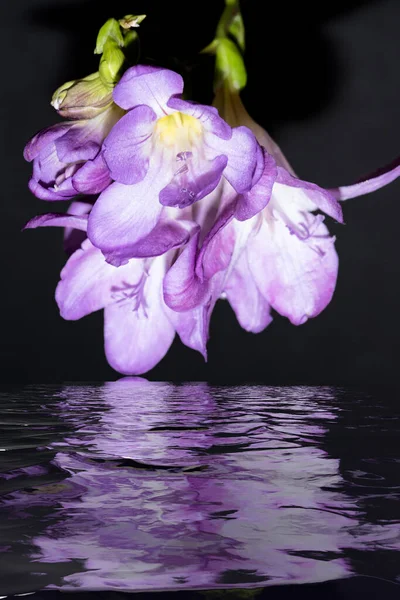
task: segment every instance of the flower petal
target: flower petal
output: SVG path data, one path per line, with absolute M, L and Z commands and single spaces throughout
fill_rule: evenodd
M 243 126 L 232 129 L 232 137 L 228 140 L 223 140 L 216 136 L 209 133 L 204 134 L 204 141 L 209 150 L 217 154 L 222 154 L 228 156 L 228 163 L 224 173 L 225 177 L 238 193 L 248 192 L 254 183 L 254 174 L 257 170 L 261 173 L 261 169 L 258 169 L 260 161 L 262 161 L 263 157 L 262 153 L 258 152 L 258 144 L 255 137 L 251 131 L 246 127 L 241 127 Z
M 118 182 L 129 185 L 142 181 L 146 175 L 148 169 L 151 151 L 150 139 L 153 131 L 153 123 L 156 118 L 154 111 L 150 108 L 146 106 L 138 106 L 131 111 L 119 120 L 113 128 L 105 140 L 103 146 L 103 153 L 104 159 L 111 173 L 111 177 Z
M 151 66 L 137 65 L 127 70 L 119 82 L 114 88 L 113 97 L 116 104 L 125 109 L 130 109 L 140 105 L 146 105 L 152 108 L 158 117 L 169 112 L 166 105 L 171 96 L 183 93 L 183 80 L 181 76 L 174 72 L 166 69 Z
M 232 136 L 232 128 L 219 116 L 218 111 L 215 107 L 198 104 L 181 99 L 182 98 L 172 97 L 168 102 L 168 107 L 193 117 L 199 120 L 206 131 L 211 133 L 225 140 L 230 140 Z
M 352 185 L 335 188 L 329 190 L 338 200 L 342 201 L 373 192 L 389 184 L 400 176 L 400 160 L 396 159 L 393 163 L 368 176 L 364 179 L 357 183 Z
M 249 266 L 257 286 L 269 304 L 282 315 L 288 317 L 293 324 L 298 325 L 303 324 L 306 320 L 319 314 L 331 300 L 335 288 L 338 266 L 338 260 L 333 241 L 324 224 L 315 216 L 310 214 L 316 221 L 316 226 L 312 236 L 305 240 L 300 239 L 289 231 L 282 219 L 275 219 L 269 225 L 264 221 L 256 236 L 250 240 L 247 249 Z
M 229 276 L 224 288 L 227 299 L 232 307 L 242 328 L 249 332 L 258 333 L 265 329 L 273 320 L 270 311 L 270 307 L 268 303 L 262 295 L 255 283 L 249 268 L 246 252 L 243 252 Z
M 190 240 L 177 259 L 165 276 L 163 285 L 164 293 L 164 300 L 167 306 L 176 311 L 187 311 L 202 303 L 208 292 L 208 287 L 207 282 L 203 282 L 196 276 L 195 269 L 198 243 L 200 232 L 200 227 L 196 227 L 192 230 Z
M 227 157 L 222 155 L 217 157 L 211 161 L 204 160 L 200 161 L 195 159 L 193 156 L 187 157 L 186 155 L 191 153 L 179 153 L 177 157 L 179 167 L 176 172 L 171 182 L 160 192 L 159 199 L 162 205 L 167 206 L 175 206 L 180 208 L 184 208 L 203 198 L 209 194 L 217 187 L 227 163 Z
M 292 176 L 286 169 L 278 166 L 278 174 L 276 182 L 298 191 L 297 194 L 307 198 L 319 209 L 339 222 L 343 224 L 343 216 L 341 206 L 331 192 L 312 183 L 304 181 Z
M 39 227 L 47 227 L 49 226 L 73 228 L 82 231 L 86 231 L 87 227 L 88 215 L 56 214 L 58 213 L 46 213 L 48 214 L 39 215 L 33 218 L 24 226 L 23 230 L 28 229 L 35 229 Z
M 33 178 L 29 181 L 28 186 L 31 192 L 38 198 L 43 200 L 52 201 L 60 201 L 69 200 L 76 196 L 77 193 L 75 189 L 73 188 L 71 179 L 66 180 L 59 186 L 52 186 L 48 187 L 43 183 Z
M 59 123 L 43 130 L 37 133 L 26 145 L 24 151 L 24 158 L 29 162 L 36 158 L 48 145 L 53 146 L 55 141 L 61 136 L 65 134 L 72 125 L 72 123 Z
M 277 176 L 277 167 L 274 159 L 264 149 L 264 169 L 262 174 L 256 184 L 252 187 L 250 191 L 244 193 L 238 196 L 235 211 L 235 216 L 240 222 L 251 218 L 265 208 L 271 197 L 272 190 Z
M 153 229 L 158 222 L 162 209 L 161 205 L 158 200 L 160 190 L 165 184 L 165 173 L 162 172 L 161 163 L 153 159 L 146 177 L 142 182 L 134 185 L 125 185 L 118 183 L 111 184 L 98 198 L 89 217 L 88 230 L 88 236 L 94 245 L 100 248 L 106 257 L 112 257 L 113 264 L 122 264 L 129 257 L 129 249 L 140 240 L 147 236 Z
M 79 168 L 79 170 L 72 176 L 72 184 L 75 190 L 79 193 L 87 195 L 100 194 L 112 181 L 108 168 L 101 153 L 100 152 L 94 160 L 89 160 Z
M 86 238 L 87 223 L 88 215 L 93 206 L 91 202 L 73 201 L 68 208 L 68 214 L 80 217 L 85 217 L 86 221 L 86 226 L 84 231 L 81 231 L 69 225 L 64 229 L 64 250 L 69 256 L 74 252 L 79 249 Z
M 106 307 L 105 312 L 105 348 L 107 359 L 111 366 L 120 373 L 131 375 L 142 374 L 153 368 L 164 356 L 168 350 L 175 336 L 175 330 L 165 312 L 162 297 L 162 279 L 165 269 L 162 259 L 155 259 L 151 265 L 144 289 L 145 303 L 137 307 L 128 301 L 114 304 Z
M 111 265 L 106 262 L 101 252 L 91 244 L 89 240 L 85 240 L 81 249 L 77 250 L 69 259 L 61 272 L 61 279 L 56 289 L 56 300 L 63 318 L 69 320 L 77 320 L 112 303 L 118 302 L 118 290 L 126 291 L 135 286 L 141 278 L 143 270 L 142 261 L 137 260 L 118 268 Z

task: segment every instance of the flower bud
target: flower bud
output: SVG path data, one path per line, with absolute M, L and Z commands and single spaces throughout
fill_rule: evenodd
M 99 71 L 100 78 L 105 86 L 112 88 L 119 78 L 120 71 L 125 61 L 125 56 L 123 52 L 113 40 L 110 37 L 104 44 L 102 56 L 100 60 Z
M 51 103 L 61 116 L 71 119 L 86 119 L 95 117 L 106 109 L 112 101 L 112 92 L 109 87 L 104 84 L 98 72 L 96 72 L 81 79 L 67 82 L 58 88 L 53 95 Z

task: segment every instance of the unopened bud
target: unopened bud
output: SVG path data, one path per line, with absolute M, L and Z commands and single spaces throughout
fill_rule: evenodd
M 94 51 L 95 54 L 103 54 L 106 43 L 111 40 L 119 47 L 124 47 L 124 39 L 121 31 L 119 22 L 115 19 L 111 18 L 101 27 L 98 34 L 96 43 L 96 47 Z
M 81 79 L 67 82 L 58 88 L 53 95 L 51 103 L 61 116 L 71 119 L 86 119 L 95 117 L 106 109 L 112 100 L 111 89 L 104 84 L 98 72 L 97 72 Z
M 120 26 L 124 29 L 137 28 L 146 17 L 146 15 L 126 15 L 126 16 L 119 20 L 119 22 Z
M 113 40 L 109 39 L 104 44 L 102 56 L 100 60 L 99 71 L 100 77 L 103 83 L 107 86 L 113 87 L 118 79 L 120 71 L 125 61 L 125 56 L 123 52 L 116 44 Z

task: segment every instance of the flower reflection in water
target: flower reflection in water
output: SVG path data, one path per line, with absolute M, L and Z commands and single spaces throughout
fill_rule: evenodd
M 125 379 L 97 388 L 65 387 L 59 407 L 76 432 L 56 454 L 55 463 L 71 476 L 67 479 L 70 493 L 59 498 L 59 520 L 33 541 L 39 551 L 33 559 L 42 562 L 84 561 L 85 570 L 65 577 L 62 588 L 136 590 L 181 587 L 206 587 L 316 581 L 342 577 L 350 573 L 343 548 L 352 545 L 350 529 L 354 524 L 354 506 L 336 489 L 339 485 L 338 460 L 330 458 L 320 447 L 327 427 L 339 409 L 335 405 L 334 391 L 329 388 L 294 388 L 280 389 L 259 387 L 209 388 L 204 384 L 172 385 Z

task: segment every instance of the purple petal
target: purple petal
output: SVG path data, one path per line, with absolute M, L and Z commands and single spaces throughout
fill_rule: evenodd
M 146 105 L 152 108 L 159 117 L 170 112 L 167 108 L 167 103 L 171 96 L 182 93 L 183 89 L 183 81 L 181 76 L 174 72 L 169 70 L 151 66 L 137 65 L 127 70 L 118 84 L 114 87 L 113 97 L 116 104 L 125 109 L 130 109 L 140 105 Z
M 76 123 L 62 136 L 55 141 L 55 146 L 59 160 L 64 163 L 71 163 L 83 160 L 93 159 L 99 152 L 101 143 L 93 138 L 93 129 L 88 125 L 86 121 Z
M 164 299 L 167 306 L 176 311 L 187 311 L 202 303 L 208 292 L 208 287 L 207 282 L 202 282 L 197 276 L 195 272 L 195 268 L 200 227 L 192 229 L 191 239 L 181 253 L 164 278 Z
M 210 134 L 205 134 L 205 144 L 216 154 L 225 154 L 228 158 L 228 163 L 223 175 L 239 194 L 248 191 L 253 186 L 254 175 L 256 171 L 261 172 L 260 161 L 263 166 L 263 155 L 258 150 L 258 144 L 254 135 L 247 127 L 237 127 L 232 130 L 232 136 L 230 140 L 222 140 L 217 136 Z
M 254 281 L 248 264 L 246 252 L 243 252 L 229 276 L 224 288 L 227 298 L 235 313 L 239 323 L 244 330 L 251 332 L 258 333 L 264 330 L 273 320 L 270 314 L 270 306 L 260 292 Z
M 338 200 L 342 201 L 373 192 L 389 184 L 400 176 L 400 168 L 399 159 L 396 159 L 393 163 L 368 176 L 364 179 L 357 183 L 352 185 L 335 188 L 329 190 Z
M 145 179 L 140 183 L 128 186 L 118 183 L 111 184 L 98 198 L 89 217 L 88 230 L 88 236 L 94 245 L 100 248 L 106 257 L 110 256 L 114 262 L 119 255 L 120 258 L 118 264 L 122 264 L 131 247 L 150 233 L 158 222 L 162 209 L 158 199 L 159 193 L 164 184 L 162 170 L 160 173 L 160 163 L 153 162 Z
M 219 116 L 218 111 L 215 107 L 198 104 L 181 99 L 182 98 L 172 97 L 168 102 L 168 107 L 198 119 L 202 124 L 205 130 L 225 140 L 231 139 L 232 135 L 232 128 Z
M 233 254 L 235 242 L 235 233 L 233 228 L 227 226 L 231 221 L 234 215 L 235 201 L 227 203 L 225 207 L 215 221 L 213 226 L 205 238 L 201 247 L 196 263 L 196 274 L 201 281 L 210 279 L 218 272 L 225 270 L 229 265 Z
M 118 290 L 128 290 L 136 285 L 140 280 L 143 270 L 142 261 L 134 261 L 119 268 L 114 267 L 106 262 L 101 252 L 91 244 L 89 240 L 85 240 L 81 249 L 77 250 L 69 259 L 61 272 L 61 279 L 56 289 L 56 300 L 60 309 L 61 316 L 68 320 L 77 320 L 110 304 L 118 302 Z
M 87 227 L 88 218 L 87 214 L 78 216 L 79 215 L 65 214 L 49 213 L 47 214 L 39 215 L 33 218 L 24 226 L 23 230 L 28 229 L 35 229 L 39 227 L 65 227 L 77 229 L 81 231 L 86 231 Z
M 29 182 L 28 186 L 31 192 L 38 198 L 43 200 L 52 201 L 58 201 L 69 200 L 73 198 L 77 194 L 76 190 L 72 187 L 72 183 L 70 179 L 64 182 L 61 186 L 56 187 L 48 187 L 35 179 L 32 178 Z
M 310 214 L 317 224 L 312 236 L 303 241 L 290 232 L 282 220 L 276 218 L 270 226 L 264 221 L 257 235 L 253 237 L 247 247 L 249 267 L 258 288 L 269 304 L 282 315 L 288 317 L 293 324 L 298 325 L 303 324 L 306 320 L 319 314 L 331 300 L 335 288 L 338 266 L 338 260 L 333 241 L 326 227 L 318 217 Z
M 163 259 L 156 259 L 152 264 L 148 275 L 143 274 L 146 279 L 142 292 L 142 297 L 139 302 L 135 299 L 128 299 L 105 308 L 105 349 L 108 362 L 118 372 L 129 375 L 135 375 L 145 373 L 154 367 L 165 355 L 174 339 L 175 331 L 165 312 L 162 297 L 162 279 L 165 269 Z
M 150 108 L 146 106 L 138 106 L 131 111 L 119 120 L 105 140 L 103 147 L 103 155 L 106 163 L 111 173 L 112 178 L 121 183 L 129 185 L 142 181 L 146 175 L 148 169 L 151 150 L 151 145 L 150 141 L 153 130 L 153 123 L 156 118 L 154 111 Z
M 177 155 L 177 161 L 178 168 L 171 182 L 160 192 L 159 199 L 162 205 L 167 206 L 175 206 L 180 208 L 184 208 L 203 198 L 209 194 L 217 187 L 227 163 L 226 155 L 217 156 L 213 161 L 201 160 L 203 161 L 195 160 L 191 153 L 184 152 Z
M 235 210 L 235 216 L 240 222 L 251 218 L 265 208 L 271 197 L 272 189 L 277 176 L 277 167 L 274 159 L 264 149 L 264 169 L 262 174 L 257 183 L 253 186 L 249 192 L 246 192 L 238 197 Z
M 43 130 L 37 133 L 26 145 L 24 151 L 24 158 L 29 162 L 36 158 L 48 145 L 53 146 L 55 141 L 61 136 L 64 135 L 73 124 L 74 123 L 60 123 Z
M 340 205 L 332 193 L 317 185 L 294 177 L 283 168 L 278 166 L 278 175 L 276 181 L 278 183 L 293 188 L 301 189 L 304 194 L 314 203 L 316 207 L 339 222 L 343 224 L 343 217 L 342 210 Z
M 209 336 L 209 325 L 211 313 L 210 303 L 204 305 L 202 304 L 191 310 L 184 312 L 178 312 L 171 310 L 168 314 L 171 321 L 183 344 L 192 349 L 200 352 L 207 362 L 207 349 L 206 347 Z
M 70 256 L 74 252 L 79 249 L 86 238 L 87 221 L 85 231 L 81 231 L 76 229 L 71 226 L 67 226 L 64 231 L 64 251 Z M 80 217 L 85 216 L 86 221 L 89 213 L 93 206 L 91 202 L 73 201 L 68 208 L 68 214 Z
M 112 181 L 109 170 L 101 153 L 100 152 L 94 160 L 89 160 L 79 168 L 79 169 L 72 178 L 72 185 L 77 192 L 82 194 L 89 195 L 98 194 L 105 190 Z

